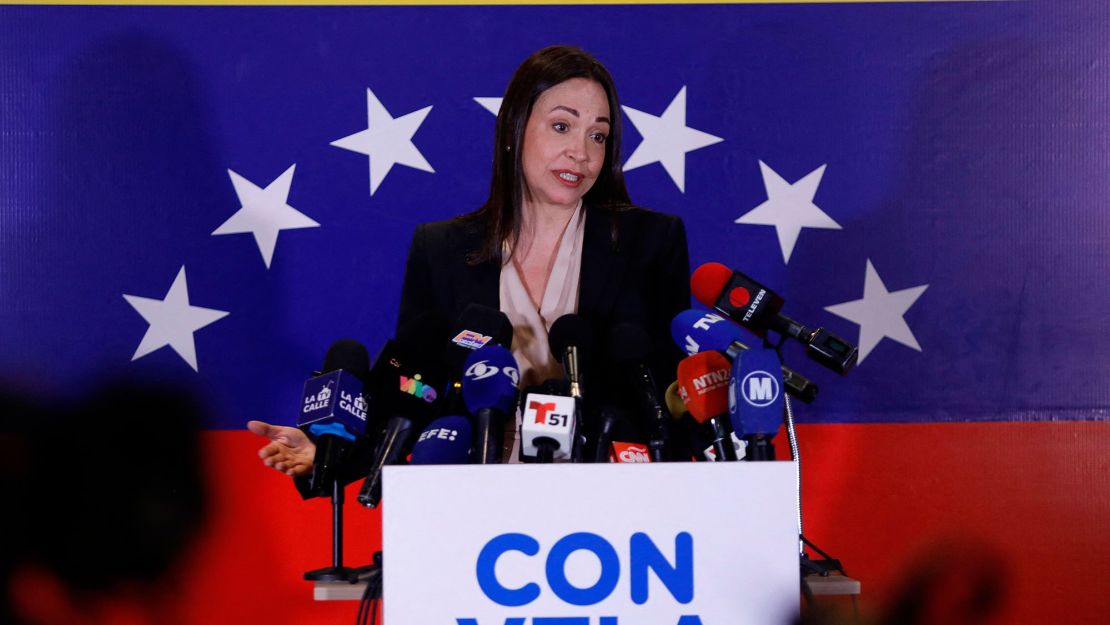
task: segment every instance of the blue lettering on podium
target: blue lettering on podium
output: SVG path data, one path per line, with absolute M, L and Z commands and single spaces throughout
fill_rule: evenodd
M 694 595 L 693 564 L 693 537 L 687 532 L 681 532 L 675 536 L 675 562 L 673 568 L 649 536 L 643 533 L 635 533 L 630 538 L 630 561 L 631 597 L 634 603 L 641 605 L 647 602 L 649 593 L 648 570 L 652 569 L 664 586 L 679 603 L 686 604 L 692 602 Z
M 567 535 L 554 544 L 548 555 L 546 565 L 547 583 L 557 597 L 570 604 L 580 606 L 594 605 L 606 599 L 615 588 L 619 580 L 620 564 L 616 551 L 609 542 L 597 534 L 583 532 Z M 566 579 L 565 568 L 566 560 L 573 553 L 580 550 L 589 551 L 597 557 L 601 565 L 601 574 L 598 580 L 593 586 L 586 588 L 575 587 Z M 553 623 L 550 625 L 578 625 L 574 623 Z
M 495 568 L 498 558 L 507 551 L 519 551 L 528 556 L 535 556 L 539 550 L 539 543 L 532 537 L 517 533 L 507 533 L 495 537 L 484 546 L 477 559 L 476 570 L 478 584 L 485 595 L 493 601 L 501 605 L 511 607 L 523 606 L 535 600 L 540 595 L 540 588 L 538 584 L 530 582 L 518 589 L 509 589 L 500 584 L 495 575 Z
M 621 565 L 617 551 L 607 539 L 595 533 L 577 532 L 563 537 L 554 544 L 547 555 L 544 571 L 548 588 L 561 600 L 574 606 L 590 606 L 603 602 L 613 593 L 620 579 Z M 647 534 L 638 532 L 631 535 L 629 542 L 629 569 L 631 600 L 639 606 L 649 601 L 649 571 L 653 572 L 678 603 L 689 604 L 694 598 L 693 536 L 687 532 L 677 533 L 674 540 L 675 556 L 672 564 Z M 535 601 L 541 594 L 539 583 L 529 582 L 518 588 L 507 588 L 496 578 L 496 563 L 505 552 L 516 551 L 530 557 L 539 554 L 540 544 L 534 537 L 520 533 L 506 533 L 492 538 L 480 551 L 476 564 L 477 581 L 483 593 L 492 601 L 505 607 L 520 607 Z M 569 557 L 577 551 L 589 551 L 599 560 L 601 572 L 598 579 L 592 586 L 580 588 L 571 584 L 566 575 L 566 564 Z M 589 625 L 588 617 L 533 617 L 532 625 Z M 676 625 L 701 625 L 700 616 L 684 614 Z M 597 625 L 618 625 L 616 616 L 602 616 Z M 505 625 L 524 625 L 527 619 L 514 617 L 506 619 Z M 477 620 L 458 618 L 458 625 L 478 625 Z

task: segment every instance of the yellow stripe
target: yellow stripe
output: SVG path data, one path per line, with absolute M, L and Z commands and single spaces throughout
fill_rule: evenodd
M 1012 2 L 1021 0 L 587 0 L 367 0 L 239 0 L 235 1 L 217 0 L 39 0 L 22 1 L 0 0 L 0 5 L 31 5 L 162 6 L 329 6 L 465 6 L 488 5 L 707 5 L 734 4 L 859 4 L 934 3 Z

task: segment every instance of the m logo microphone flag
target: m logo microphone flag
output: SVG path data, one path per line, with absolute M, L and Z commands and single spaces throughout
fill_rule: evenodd
M 753 406 L 767 406 L 779 397 L 780 385 L 773 375 L 766 371 L 760 370 L 749 373 L 743 378 L 741 385 L 744 390 L 743 399 Z

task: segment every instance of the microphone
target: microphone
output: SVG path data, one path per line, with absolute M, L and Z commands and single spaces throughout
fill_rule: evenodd
M 605 406 L 600 411 L 598 433 L 593 462 L 600 463 L 608 462 L 610 446 L 618 429 L 623 431 L 628 429 L 627 421 L 622 412 L 616 408 L 609 406 Z
M 367 349 L 356 340 L 342 339 L 332 343 L 325 356 L 322 372 L 305 382 L 298 427 L 310 434 L 316 443 L 316 449 L 310 490 L 315 494 L 325 494 L 336 480 L 339 467 L 347 456 L 356 438 L 366 432 L 367 405 L 363 395 L 364 386 L 369 374 L 369 359 Z
M 642 326 L 633 323 L 623 322 L 613 327 L 609 334 L 608 346 L 611 358 L 621 370 L 628 371 L 625 375 L 640 408 L 647 417 L 646 422 L 650 431 L 649 448 L 653 460 L 657 462 L 665 461 L 668 457 L 667 446 L 670 436 L 669 424 L 671 417 L 665 403 L 660 401 L 659 390 L 651 371 L 646 362 L 650 355 L 650 338 Z M 599 454 L 605 449 L 599 441 Z
M 557 459 L 571 459 L 574 449 L 577 426 L 575 416 L 577 401 L 572 397 L 536 392 L 530 392 L 525 395 L 522 414 L 520 458 L 542 463 L 550 463 Z
M 678 460 L 687 460 L 696 459 L 703 448 L 698 440 L 701 424 L 697 423 L 689 413 L 678 392 L 678 384 L 676 380 L 668 386 L 664 394 L 665 403 L 672 419 L 670 428 L 672 457 Z
M 688 412 L 685 405 L 679 396 L 677 382 L 673 382 L 667 389 L 665 396 L 666 403 L 673 416 L 674 431 L 672 430 L 673 440 L 684 446 L 679 453 L 714 461 L 718 459 L 712 443 L 713 438 L 712 429 L 708 426 L 697 422 Z M 737 437 L 733 431 L 730 437 L 738 459 L 743 457 L 744 449 L 744 442 Z M 704 432 L 708 428 L 710 433 Z
M 747 442 L 745 460 L 754 461 L 767 461 L 775 459 L 772 439 L 777 433 L 783 421 L 783 405 L 781 364 L 777 352 L 770 349 L 754 349 L 743 352 L 734 362 L 729 387 L 729 409 L 732 427 Z
M 576 314 L 565 314 L 553 323 L 549 332 L 549 343 L 552 354 L 562 363 L 565 375 L 570 385 L 570 396 L 580 401 L 583 397 L 583 376 L 581 364 L 585 359 L 593 356 L 595 342 L 593 331 L 589 323 Z
M 390 340 L 379 355 L 371 374 L 374 400 L 380 414 L 389 414 L 381 439 L 372 458 L 371 467 L 358 496 L 358 501 L 367 507 L 374 508 L 380 503 L 382 468 L 386 465 L 401 464 L 411 446 L 414 431 L 434 418 L 442 401 L 436 389 L 441 387 L 442 373 L 434 364 L 420 358 L 397 340 Z
M 467 464 L 470 455 L 471 439 L 471 428 L 469 420 L 461 416 L 446 416 L 435 420 L 418 436 L 412 450 L 410 464 L 417 465 Z
M 471 302 L 460 315 L 457 324 L 458 333 L 450 340 L 452 344 L 467 350 L 473 351 L 488 345 L 499 345 L 506 348 L 512 347 L 513 329 L 510 321 L 504 313 L 496 309 Z
M 464 408 L 460 403 L 461 383 L 468 358 L 474 351 L 486 346 L 498 345 L 508 349 L 512 346 L 513 330 L 510 320 L 504 313 L 494 308 L 471 303 L 462 312 L 454 325 L 450 339 L 442 349 L 442 358 L 447 374 L 447 398 L 444 403 L 444 411 L 460 411 Z
M 751 278 L 720 263 L 710 262 L 702 265 L 696 269 L 691 278 L 691 291 L 697 300 L 743 326 L 762 338 L 769 329 L 797 340 L 806 346 L 806 353 L 813 360 L 842 375 L 851 370 L 857 362 L 858 348 L 822 328 L 812 330 L 779 313 L 784 303 L 783 298 Z
M 549 332 L 549 344 L 552 354 L 562 362 L 565 376 L 569 385 L 569 394 L 574 400 L 574 410 L 572 414 L 575 424 L 577 435 L 571 452 L 573 461 L 581 462 L 585 453 L 586 437 L 586 425 L 583 421 L 584 401 L 584 379 L 583 364 L 595 357 L 596 344 L 592 327 L 586 320 L 575 314 L 566 314 L 555 321 Z
M 497 344 L 488 344 L 472 352 L 465 362 L 465 371 L 461 387 L 463 400 L 469 413 L 475 417 L 473 460 L 475 464 L 496 464 L 501 462 L 503 436 L 505 424 L 517 401 L 520 373 L 516 362 L 509 350 Z
M 669 385 L 664 395 L 667 408 L 675 421 L 680 420 L 689 414 L 685 404 L 678 391 L 678 382 L 676 381 Z
M 620 442 L 615 441 L 610 445 L 609 456 L 609 463 L 648 463 L 652 462 L 648 447 L 644 445 L 636 443 Z
M 674 342 L 689 355 L 708 350 L 722 351 L 729 359 L 735 360 L 740 353 L 751 348 L 740 341 L 741 331 L 737 325 L 712 312 L 689 309 L 676 314 L 671 324 L 671 331 Z M 798 373 L 786 367 L 780 367 L 786 392 L 803 402 L 809 404 L 815 399 L 818 391 L 817 385 Z
M 718 460 L 737 461 L 737 454 L 731 440 L 731 429 L 725 417 L 728 411 L 728 392 L 730 369 L 730 364 L 725 357 L 714 351 L 698 353 L 683 360 L 678 364 L 678 392 L 690 413 L 698 423 L 708 423 L 713 431 L 713 446 Z

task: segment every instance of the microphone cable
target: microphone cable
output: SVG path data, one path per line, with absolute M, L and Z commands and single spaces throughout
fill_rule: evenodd
M 367 584 L 359 603 L 358 611 L 356 615 L 355 625 L 377 625 L 377 615 L 382 606 L 382 555 L 380 551 L 374 554 L 374 562 L 367 578 Z

